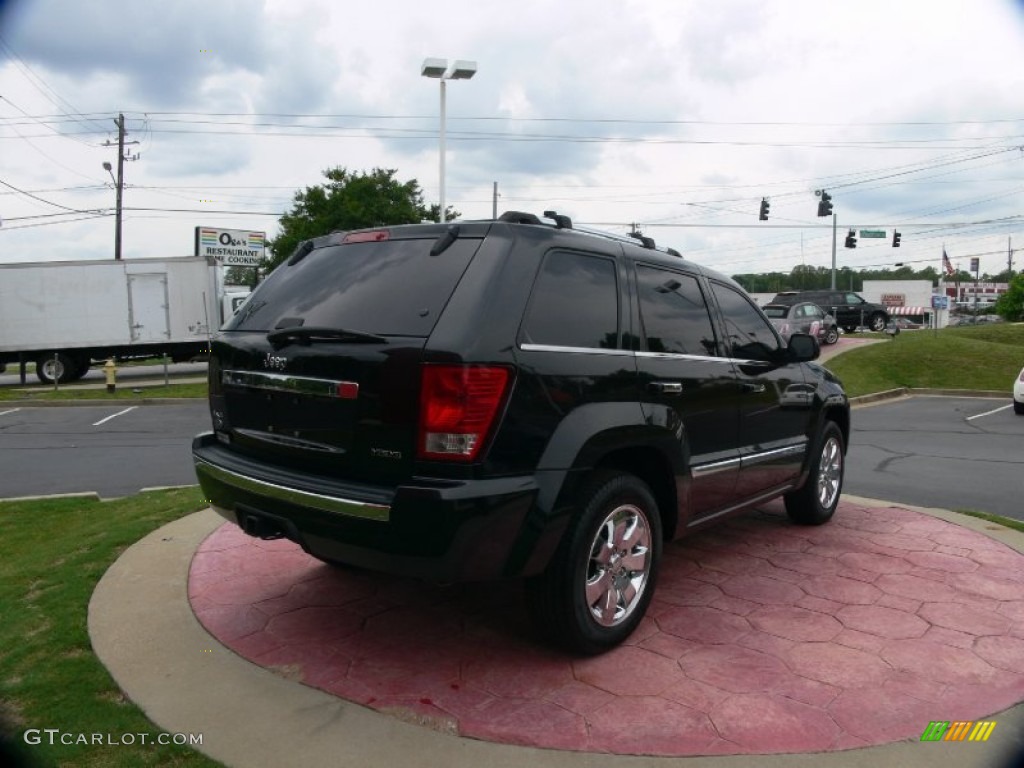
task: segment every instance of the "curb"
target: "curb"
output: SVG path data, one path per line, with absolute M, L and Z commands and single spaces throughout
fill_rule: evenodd
M 880 392 L 857 396 L 849 398 L 850 405 L 854 407 L 882 401 L 914 396 L 939 397 L 961 397 L 987 399 L 1011 399 L 1007 393 L 1001 391 L 979 390 L 935 389 L 902 387 Z
M 134 405 L 178 405 L 198 402 L 206 402 L 206 397 L 196 397 L 192 398 L 142 398 L 131 400 L 124 398 L 108 400 L 98 399 L 37 400 L 8 400 L 0 401 L 0 406 L 10 406 L 18 408 L 33 407 L 60 407 L 64 406 L 77 407 L 89 407 L 117 405 L 123 403 Z

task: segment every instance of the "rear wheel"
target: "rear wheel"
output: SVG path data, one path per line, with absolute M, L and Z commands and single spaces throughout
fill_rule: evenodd
M 844 471 L 844 449 L 842 433 L 834 422 L 825 423 L 815 444 L 812 463 L 807 480 L 802 488 L 785 495 L 784 500 L 787 513 L 793 522 L 803 525 L 820 525 L 829 521 L 833 516 L 841 494 Z
M 1018 414 L 1024 415 L 1024 402 L 1014 401 L 1014 405 L 1013 403 L 1015 413 Z
M 555 642 L 577 653 L 594 654 L 610 649 L 627 638 L 643 618 L 652 596 L 662 544 L 661 520 L 656 502 L 648 486 L 632 474 L 602 472 L 594 477 L 583 490 L 572 522 L 545 573 L 527 581 L 527 595 L 531 611 L 540 629 Z
M 74 361 L 69 357 L 61 353 L 53 353 L 39 357 L 36 362 L 36 373 L 39 380 L 45 384 L 52 384 L 55 380 L 59 383 L 65 383 L 76 379 L 77 369 Z
M 837 327 L 831 325 L 826 331 L 824 340 L 825 344 L 830 345 L 836 344 L 839 339 L 839 332 Z
M 869 324 L 870 329 L 875 332 L 880 332 L 886 329 L 886 318 L 884 314 L 880 313 L 875 313 L 870 317 Z
M 848 325 L 847 326 L 843 326 L 843 330 L 847 333 L 852 333 L 856 331 L 856 326 L 852 326 Z

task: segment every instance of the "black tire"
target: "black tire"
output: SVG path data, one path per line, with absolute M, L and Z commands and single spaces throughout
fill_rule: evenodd
M 61 353 L 56 354 L 51 353 L 37 358 L 36 363 L 36 371 L 37 377 L 43 384 L 52 384 L 56 378 L 58 383 L 66 383 L 76 379 L 77 368 L 73 359 Z
M 870 316 L 868 325 L 871 330 L 875 332 L 881 332 L 885 330 L 887 322 L 886 316 L 881 313 L 876 313 Z
M 842 433 L 834 422 L 826 421 L 812 449 L 810 471 L 803 487 L 784 496 L 786 512 L 792 521 L 801 525 L 822 525 L 833 517 L 841 495 L 844 472 L 844 446 Z
M 645 614 L 653 594 L 662 547 L 662 526 L 657 504 L 648 486 L 634 475 L 617 472 L 602 472 L 594 475 L 581 490 L 577 507 L 569 526 L 545 573 L 528 580 L 526 585 L 528 604 L 538 628 L 554 642 L 575 653 L 597 654 L 618 645 L 633 632 Z
M 1013 405 L 1015 413 L 1020 415 L 1024 415 L 1024 402 L 1020 402 L 1014 401 Z
M 846 325 L 848 326 L 843 326 L 843 330 L 847 333 L 854 333 L 856 330 L 856 326 L 852 326 Z
M 837 343 L 839 339 L 839 331 L 837 327 L 833 326 L 826 329 L 824 341 L 825 345 L 832 345 Z

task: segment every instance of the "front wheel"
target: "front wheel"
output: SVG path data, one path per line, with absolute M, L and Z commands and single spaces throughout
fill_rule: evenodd
M 1024 402 L 1020 402 L 1014 401 L 1013 405 L 1015 413 L 1020 415 L 1024 415 Z
M 820 525 L 829 521 L 834 514 L 841 494 L 844 471 L 844 446 L 842 433 L 834 422 L 829 421 L 825 424 L 815 444 L 809 475 L 803 487 L 784 496 L 786 512 L 793 522 L 803 525 Z
M 527 581 L 527 597 L 532 614 L 539 628 L 555 642 L 577 653 L 594 654 L 608 650 L 626 639 L 641 621 L 651 600 L 662 546 L 661 521 L 656 501 L 647 485 L 632 474 L 601 472 L 583 488 L 573 520 L 545 573 Z
M 884 315 L 880 313 L 877 313 L 872 315 L 869 321 L 869 326 L 872 331 L 877 332 L 882 332 L 886 327 L 886 319 Z
M 827 328 L 824 340 L 826 345 L 833 345 L 837 343 L 839 339 L 839 332 L 837 327 L 833 326 L 828 328 Z

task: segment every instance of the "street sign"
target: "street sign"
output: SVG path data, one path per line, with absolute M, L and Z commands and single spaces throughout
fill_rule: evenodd
M 977 273 L 979 270 L 979 257 L 972 257 L 970 263 L 970 271 Z
M 885 238 L 887 233 L 883 230 L 860 230 L 860 238 Z

